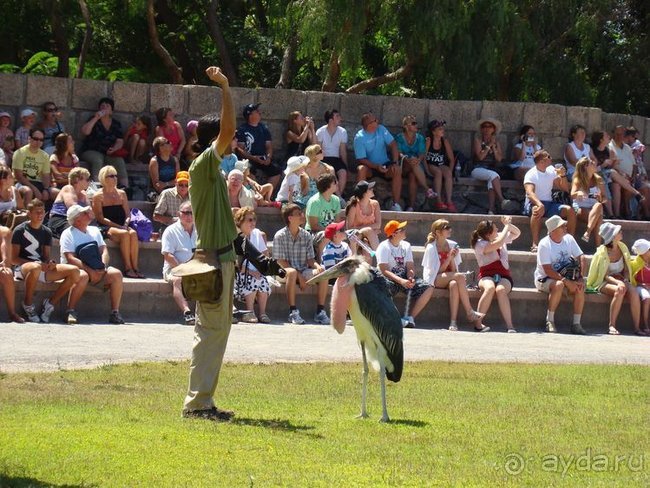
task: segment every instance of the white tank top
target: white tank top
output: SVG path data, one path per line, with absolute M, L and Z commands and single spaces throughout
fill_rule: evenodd
M 583 157 L 590 157 L 591 148 L 589 144 L 583 142 L 583 150 L 578 149 L 573 141 L 567 144 L 572 149 L 577 161 L 578 160 Z M 573 166 L 565 156 L 564 160 L 567 165 L 567 169 L 568 168 L 572 169 L 568 173 L 573 173 L 575 169 L 574 164 Z
M 15 187 L 11 187 L 11 199 L 7 201 L 4 201 L 0 200 L 0 214 L 1 214 L 8 211 L 15 210 L 17 207 L 16 197 L 15 195 L 16 189 Z

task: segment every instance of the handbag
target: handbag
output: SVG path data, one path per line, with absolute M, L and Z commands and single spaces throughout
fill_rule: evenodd
M 101 256 L 97 242 L 93 240 L 89 242 L 81 244 L 75 249 L 75 254 L 85 265 L 94 270 L 105 270 L 105 266 L 101 258 Z
M 8 229 L 13 230 L 21 223 L 29 220 L 27 212 L 23 210 L 11 210 L 3 213 L 0 217 L 0 224 L 4 226 L 10 228 Z
M 152 221 L 145 216 L 141 210 L 136 208 L 132 208 L 130 212 L 130 218 L 129 227 L 133 228 L 136 231 L 139 241 L 145 242 L 149 241 L 153 232 L 153 225 Z

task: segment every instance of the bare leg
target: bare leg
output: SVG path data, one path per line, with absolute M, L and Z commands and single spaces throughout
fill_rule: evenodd
M 458 312 L 459 304 L 459 297 L 458 286 L 456 281 L 451 281 L 448 286 L 449 290 L 449 296 L 450 318 L 451 321 L 456 321 Z
M 556 311 L 558 307 L 561 300 L 564 288 L 564 285 L 562 281 L 556 281 L 550 285 L 549 299 L 548 308 L 549 311 L 554 312 Z
M 89 278 L 88 274 L 84 271 L 80 271 L 80 276 L 78 281 L 72 288 L 69 295 L 68 302 L 67 306 L 69 310 L 74 310 L 78 302 L 85 291 L 88 283 Z
M 492 186 L 498 200 L 500 203 L 504 198 L 502 192 L 500 178 L 495 178 L 492 182 Z
M 412 315 L 415 319 L 424 308 L 432 297 L 434 289 L 433 287 L 428 287 L 428 289 L 418 298 L 413 307 L 410 315 Z M 407 313 L 408 315 L 408 310 Z
M 510 303 L 508 295 L 510 291 L 511 287 L 510 283 L 506 280 L 502 280 L 502 282 L 496 286 L 496 291 L 497 299 L 500 311 L 505 323 L 508 330 L 513 329 L 511 309 Z
M 479 287 L 483 292 L 479 300 L 477 309 L 479 313 L 487 314 L 491 304 L 496 291 L 496 287 L 494 281 L 488 278 L 480 279 Z
M 451 170 L 448 165 L 441 167 L 442 177 L 444 181 L 445 191 L 445 199 L 448 204 L 452 203 L 453 183 L 453 176 Z M 436 192 L 440 195 L 440 189 L 436 190 Z
M 181 284 L 182 280 L 180 277 L 172 277 L 172 283 L 173 297 L 176 303 L 179 308 L 183 313 L 190 310 L 189 306 L 182 292 L 182 288 Z
M 627 291 L 627 295 L 630 307 L 631 314 L 634 328 L 635 332 L 640 332 L 640 323 L 641 307 L 640 298 L 635 287 L 630 283 L 626 283 Z
M 617 284 L 608 283 L 600 289 L 601 293 L 611 296 L 612 298 L 609 309 L 609 322 L 608 326 L 615 329 L 618 316 L 620 312 L 626 291 L 625 283 L 620 282 Z
M 495 211 L 495 205 L 496 197 L 495 192 L 493 189 L 489 189 L 488 192 L 488 201 L 489 211 L 494 213 Z
M 343 195 L 347 182 L 347 171 L 343 169 L 340 169 L 336 174 L 337 176 L 338 182 L 339 196 Z
M 293 268 L 285 268 L 286 274 L 286 291 L 288 303 L 289 306 L 295 306 L 296 298 L 296 288 L 297 284 L 296 282 L 298 274 L 297 270 Z
M 110 286 L 110 294 L 111 310 L 119 310 L 123 289 L 123 281 L 122 274 L 119 270 L 115 268 L 109 267 L 107 271 L 106 284 Z

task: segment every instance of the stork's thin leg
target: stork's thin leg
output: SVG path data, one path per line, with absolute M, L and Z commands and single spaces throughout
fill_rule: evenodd
M 363 342 L 361 342 L 362 357 L 363 361 L 362 380 L 362 391 L 361 414 L 356 418 L 368 418 L 367 407 L 366 409 L 367 388 L 368 370 L 368 366 L 365 349 L 365 346 Z
M 386 377 L 384 365 L 380 363 L 380 373 L 379 371 L 380 377 L 381 394 L 382 406 L 382 416 L 379 422 L 389 422 L 390 420 L 387 410 L 386 398 L 385 375 Z

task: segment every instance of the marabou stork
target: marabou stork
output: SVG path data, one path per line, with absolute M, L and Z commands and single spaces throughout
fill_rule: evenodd
M 381 419 L 382 423 L 389 421 L 386 403 L 385 377 L 394 382 L 400 381 L 403 367 L 403 331 L 401 317 L 390 296 L 383 276 L 360 256 L 354 256 L 346 259 L 324 272 L 310 279 L 307 283 L 315 283 L 337 277 L 331 299 L 331 318 L 334 329 L 341 335 L 345 329 L 347 311 L 349 312 L 361 348 L 363 361 L 362 384 L 362 397 L 360 418 L 367 418 L 366 400 L 368 372 L 368 357 L 375 369 L 379 371 L 383 414 Z

